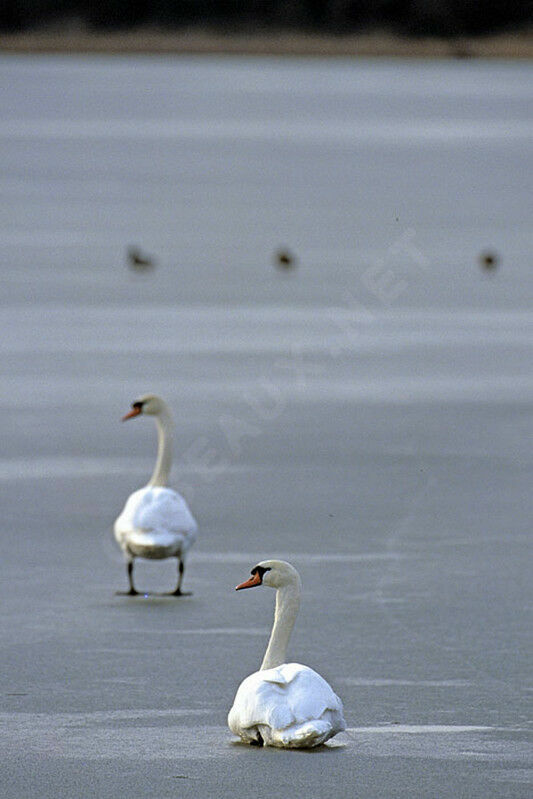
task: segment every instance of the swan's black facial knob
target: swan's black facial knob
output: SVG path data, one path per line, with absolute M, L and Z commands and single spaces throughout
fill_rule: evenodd
M 246 581 L 236 587 L 236 590 L 240 590 L 257 586 L 262 584 L 263 577 L 266 572 L 271 570 L 269 567 L 263 567 L 258 565 L 251 570 L 251 577 Z
M 131 406 L 132 410 L 125 415 L 122 419 L 122 421 L 125 421 L 136 416 L 141 415 L 143 406 L 144 403 L 140 401 L 136 401 Z
M 254 575 L 259 574 L 260 578 L 262 582 L 263 577 L 266 572 L 271 570 L 270 567 L 265 567 L 258 565 L 251 570 L 251 574 Z

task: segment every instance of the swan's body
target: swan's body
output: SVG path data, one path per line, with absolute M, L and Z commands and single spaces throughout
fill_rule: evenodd
M 122 512 L 115 522 L 115 535 L 124 552 L 131 557 L 141 557 L 151 559 L 160 559 L 183 556 L 194 542 L 197 528 L 196 523 L 184 499 L 174 490 L 164 487 L 153 487 L 148 485 L 136 491 L 130 495 Z
M 329 685 L 321 676 L 307 666 L 296 663 L 287 663 L 276 668 L 259 671 L 252 674 L 241 683 L 228 718 L 228 724 L 231 730 L 245 742 L 255 744 L 261 740 L 266 745 L 289 748 L 310 748 L 321 744 L 345 728 L 342 712 L 342 704 Z
M 341 700 L 321 676 L 305 665 L 284 662 L 288 643 L 299 607 L 300 583 L 299 575 L 291 565 L 282 561 L 264 561 L 252 570 L 252 578 L 238 587 L 238 589 L 264 584 L 277 588 L 275 620 L 261 669 L 245 679 L 239 687 L 228 720 L 229 729 L 247 743 L 289 748 L 310 748 L 321 744 L 346 728 Z
M 178 560 L 178 585 L 174 593 L 180 596 L 186 554 L 196 538 L 197 524 L 188 507 L 186 502 L 180 494 L 166 486 L 171 466 L 171 448 L 172 420 L 167 406 L 160 398 L 153 395 L 147 395 L 133 404 L 132 411 L 124 418 L 130 418 L 145 413 L 155 416 L 158 428 L 159 440 L 158 456 L 154 472 L 148 484 L 130 495 L 114 526 L 115 537 L 126 557 L 131 594 L 137 594 L 133 584 L 133 561 L 137 557 L 160 560 L 175 556 Z

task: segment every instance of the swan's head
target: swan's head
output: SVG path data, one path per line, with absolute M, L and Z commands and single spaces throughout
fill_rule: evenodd
M 293 585 L 300 586 L 300 578 L 298 572 L 290 563 L 279 560 L 265 560 L 256 565 L 251 571 L 251 577 L 240 585 L 236 586 L 236 590 L 240 590 L 257 586 L 264 585 L 278 589 L 288 585 Z
M 122 422 L 142 414 L 153 415 L 157 416 L 167 409 L 163 400 L 158 396 L 154 394 L 145 394 L 132 403 L 131 410 L 123 417 Z

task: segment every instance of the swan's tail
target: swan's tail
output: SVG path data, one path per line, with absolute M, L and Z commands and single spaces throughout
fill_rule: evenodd
M 282 730 L 276 731 L 276 739 L 272 741 L 273 745 L 288 748 L 311 748 L 321 745 L 336 733 L 330 722 L 322 719 L 318 719 L 292 725 Z
M 150 559 L 162 559 L 177 555 L 181 550 L 183 543 L 183 536 L 164 532 L 158 532 L 154 531 L 148 532 L 134 531 L 128 537 L 127 541 L 129 553 L 137 557 L 142 557 Z

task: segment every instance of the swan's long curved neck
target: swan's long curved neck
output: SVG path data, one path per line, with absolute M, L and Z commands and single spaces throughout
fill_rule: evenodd
M 260 670 L 274 668 L 286 662 L 286 654 L 289 641 L 300 606 L 300 580 L 277 589 L 274 622 L 270 638 Z
M 172 439 L 173 423 L 172 418 L 168 409 L 163 409 L 155 418 L 158 431 L 158 451 L 157 458 L 154 470 L 148 485 L 153 486 L 165 486 L 167 485 L 172 463 Z

